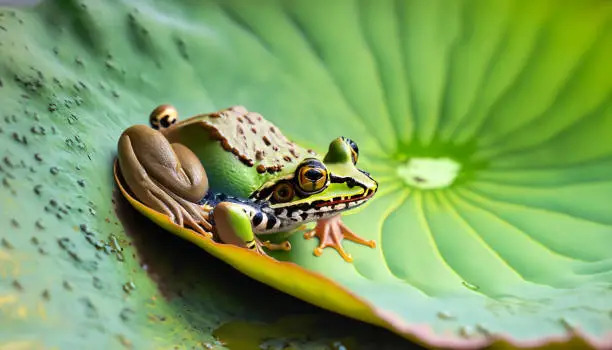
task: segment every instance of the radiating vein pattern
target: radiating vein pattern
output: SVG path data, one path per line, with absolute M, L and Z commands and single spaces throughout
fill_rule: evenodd
M 377 248 L 342 242 L 355 261 L 349 265 L 330 248 L 317 258 L 312 253 L 317 240 L 304 240 L 301 234 L 291 236 L 293 251 L 280 256 L 332 279 L 387 317 L 401 333 L 431 328 L 428 340 L 487 341 L 489 333 L 523 341 L 567 334 L 573 324 L 598 341 L 612 329 L 612 63 L 612 2 L 601 0 L 428 0 L 279 0 L 131 1 L 99 2 L 50 1 L 32 12 L 20 13 L 24 24 L 10 14 L 0 17 L 0 96 L 7 111 L 35 124 L 47 117 L 59 130 L 62 118 L 70 120 L 54 139 L 73 153 L 89 157 L 73 136 L 94 135 L 86 152 L 93 154 L 92 179 L 111 184 L 110 173 L 100 174 L 115 150 L 117 137 L 128 124 L 146 123 L 146 116 L 157 103 L 173 103 L 184 117 L 238 104 L 265 115 L 291 138 L 324 154 L 332 138 L 342 135 L 355 139 L 361 151 L 358 165 L 379 181 L 379 192 L 369 204 L 342 218 L 358 235 L 377 242 Z M 311 301 L 330 296 L 341 311 L 343 302 L 329 291 L 295 290 L 288 275 L 286 290 Z M 9 136 L 11 149 L 21 147 L 11 114 L 6 111 L 0 137 Z M 78 115 L 67 112 L 69 96 L 84 96 Z M 33 130 L 28 150 L 41 146 Z M 7 176 L 3 189 L 17 180 Z M 9 167 L 4 159 L 0 173 Z
M 380 149 L 362 161 L 380 181 L 381 191 L 368 207 L 344 220 L 366 238 L 378 241 L 377 249 L 346 245 L 355 258 L 353 266 L 336 266 L 329 254 L 318 261 L 305 249 L 290 259 L 334 278 L 385 311 L 396 308 L 404 322 L 428 322 L 437 333 L 451 329 L 461 335 L 462 323 L 440 314 L 464 315 L 490 332 L 509 333 L 517 339 L 532 339 L 541 335 L 563 334 L 568 329 L 563 323 L 542 325 L 547 319 L 573 318 L 595 333 L 600 331 L 589 318 L 612 327 L 605 310 L 594 314 L 566 311 L 590 309 L 589 299 L 568 296 L 602 283 L 612 283 L 612 155 L 612 65 L 605 63 L 612 61 L 612 7 L 596 1 L 557 3 L 553 1 L 439 1 L 383 0 L 378 2 L 351 0 L 338 2 L 264 1 L 259 6 L 239 0 L 217 2 L 233 25 L 244 29 L 241 35 L 259 45 L 295 86 L 300 86 L 318 115 L 317 124 L 335 117 L 334 125 L 345 124 L 347 132 L 368 136 L 367 147 Z M 413 157 L 445 157 L 459 162 L 461 182 L 423 191 L 412 185 L 429 180 L 427 176 L 407 182 L 397 170 Z M 286 124 L 291 133 L 299 131 L 304 120 L 296 116 L 296 122 Z M 600 307 L 612 309 L 612 301 L 604 301 Z M 526 327 L 510 326 L 519 321 Z M 471 314 L 469 307 L 480 308 Z

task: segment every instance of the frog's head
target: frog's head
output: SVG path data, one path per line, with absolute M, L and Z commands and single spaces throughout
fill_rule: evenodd
M 359 152 L 356 142 L 344 137 L 339 137 L 330 143 L 328 152 L 322 160 L 318 158 L 307 158 L 302 160 L 291 174 L 265 184 L 251 195 L 252 199 L 268 201 L 270 207 L 278 218 L 291 220 L 297 223 L 307 222 L 334 215 L 340 212 L 360 206 L 373 197 L 377 190 L 379 184 L 366 172 L 357 167 Z

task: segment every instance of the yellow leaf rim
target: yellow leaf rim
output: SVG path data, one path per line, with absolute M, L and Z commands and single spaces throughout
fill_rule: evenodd
M 293 262 L 279 261 L 271 257 L 258 254 L 252 251 L 232 245 L 218 243 L 190 229 L 176 225 L 169 217 L 148 207 L 133 197 L 124 187 L 118 172 L 118 162 L 116 159 L 113 166 L 114 181 L 125 199 L 139 212 L 164 229 L 200 247 L 210 254 L 222 260 L 240 272 L 256 280 L 309 303 L 342 315 L 387 329 L 428 349 L 443 349 L 447 348 L 460 349 L 488 348 L 493 349 L 574 349 L 578 348 L 605 349 L 612 347 L 612 331 L 600 338 L 593 337 L 576 328 L 564 336 L 550 336 L 528 341 L 520 341 L 503 334 L 489 337 L 476 339 L 465 338 L 453 333 L 436 334 L 428 324 L 410 324 L 392 312 L 379 309 L 332 280 L 316 272 L 304 268 Z M 287 279 L 287 275 L 295 278 Z

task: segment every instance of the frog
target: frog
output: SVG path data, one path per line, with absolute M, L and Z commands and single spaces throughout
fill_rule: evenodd
M 272 234 L 305 229 L 304 238 L 320 240 L 312 252 L 316 257 L 321 256 L 325 248 L 333 248 L 348 263 L 354 259 L 344 248 L 344 239 L 360 245 L 376 248 L 376 242 L 359 236 L 342 222 L 341 216 L 371 200 L 378 191 L 378 182 L 365 170 L 358 168 L 359 147 L 352 139 L 340 136 L 332 140 L 325 155 L 303 147 L 288 139 L 277 126 L 263 117 L 260 113 L 248 111 L 244 106 L 238 105 L 180 120 L 177 109 L 171 104 L 162 104 L 153 109 L 149 116 L 149 125 L 137 124 L 129 127 L 120 134 L 117 146 L 118 171 L 129 190 L 137 200 L 165 216 L 176 225 L 188 228 L 207 238 L 219 243 L 235 245 L 267 256 L 266 250 L 292 250 L 291 243 L 287 239 L 277 244 L 266 238 Z M 312 229 L 306 229 L 309 223 L 316 223 Z

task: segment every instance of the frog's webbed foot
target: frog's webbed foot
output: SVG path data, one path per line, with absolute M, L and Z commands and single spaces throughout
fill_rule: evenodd
M 144 177 L 138 181 L 140 187 L 138 191 L 137 198 L 151 208 L 159 212 L 168 216 L 169 220 L 181 227 L 188 226 L 200 234 L 210 238 L 212 235 L 212 226 L 209 221 L 209 215 L 206 209 L 195 203 L 190 202 L 175 195 L 148 177 Z
M 202 206 L 184 199 L 170 192 L 166 192 L 173 201 L 171 202 L 165 201 L 164 203 L 168 208 L 168 205 L 172 206 L 171 215 L 168 215 L 174 223 L 180 226 L 188 226 L 197 232 L 209 238 L 212 238 L 212 231 L 213 227 L 210 223 L 210 219 L 209 210 Z
M 368 246 L 372 248 L 376 247 L 375 241 L 371 240 L 367 240 L 358 236 L 349 229 L 341 220 L 340 214 L 332 217 L 318 220 L 315 228 L 312 230 L 304 234 L 304 238 L 310 239 L 316 236 L 319 238 L 319 245 L 315 248 L 313 252 L 315 256 L 321 256 L 325 247 L 333 247 L 342 257 L 346 261 L 351 263 L 353 259 L 352 256 L 345 251 L 342 245 L 342 240 L 347 239 L 356 243 Z

